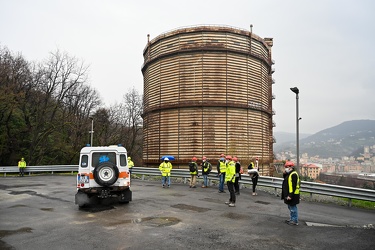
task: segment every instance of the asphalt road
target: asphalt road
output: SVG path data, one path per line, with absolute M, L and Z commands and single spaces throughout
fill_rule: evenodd
M 171 189 L 162 188 L 159 182 L 132 180 L 133 201 L 128 204 L 119 204 L 111 200 L 86 209 L 80 209 L 74 204 L 75 186 L 75 176 L 45 175 L 46 176 L 0 177 L 0 249 L 143 249 L 331 249 L 375 249 L 375 228 L 369 224 L 375 225 L 375 211 L 365 210 L 334 205 L 302 201 L 299 207 L 300 226 L 290 226 L 283 222 L 290 216 L 286 205 L 275 195 L 260 191 L 258 196 L 252 196 L 250 189 L 243 189 L 237 199 L 236 207 L 229 207 L 223 203 L 229 199 L 229 193 L 218 193 L 217 187 L 191 189 L 187 184 L 172 183 Z

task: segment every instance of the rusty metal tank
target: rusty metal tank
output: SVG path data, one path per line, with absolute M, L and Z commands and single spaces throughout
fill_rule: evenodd
M 172 155 L 176 158 L 172 163 L 174 168 L 187 168 L 187 164 L 194 155 L 200 160 L 205 155 L 215 167 L 220 154 L 237 156 L 244 167 L 250 162 L 258 158 L 260 171 L 264 175 L 272 175 L 271 166 L 273 159 L 273 144 L 274 140 L 272 131 L 274 124 L 272 118 L 274 114 L 272 107 L 273 61 L 271 56 L 272 38 L 261 38 L 252 32 L 252 28 L 246 30 L 225 26 L 196 26 L 176 29 L 162 34 L 151 40 L 148 35 L 148 42 L 143 52 L 144 62 L 142 69 L 144 80 L 143 139 L 143 166 L 156 167 L 160 164 L 160 157 L 164 155 Z

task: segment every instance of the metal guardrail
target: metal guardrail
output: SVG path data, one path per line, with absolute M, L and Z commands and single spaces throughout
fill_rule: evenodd
M 317 194 L 345 198 L 349 198 L 349 206 L 351 206 L 351 200 L 355 199 L 375 202 L 375 190 L 357 188 L 334 185 L 302 181 L 301 186 L 301 192 L 305 192 L 310 194 L 310 200 L 313 194 Z M 29 166 L 25 168 L 25 172 L 30 174 L 36 172 L 51 172 L 52 174 L 55 172 L 69 172 L 73 173 L 78 171 L 78 165 L 49 165 L 47 166 Z M 275 194 L 277 194 L 277 190 L 281 189 L 283 178 L 274 177 L 260 176 L 258 180 L 258 186 L 270 187 L 275 189 Z M 162 176 L 158 168 L 134 167 L 131 173 L 141 175 L 141 179 L 144 180 L 146 176 Z M 171 177 L 183 178 L 185 184 L 191 176 L 187 169 L 172 169 L 171 173 Z M 18 173 L 19 171 L 18 166 L 8 166 L 4 167 L 0 167 L 0 171 L 6 178 L 6 173 Z M 252 185 L 251 177 L 244 173 L 241 177 L 240 184 Z M 209 181 L 209 185 L 211 185 L 213 181 L 219 181 L 216 171 L 212 171 L 208 177 Z M 203 178 L 200 174 L 199 179 Z
M 53 174 L 55 172 L 71 172 L 73 175 L 73 172 L 77 172 L 78 170 L 78 165 L 47 165 L 45 166 L 27 166 L 24 171 L 24 172 L 29 174 L 30 176 L 32 173 L 41 172 L 49 172 Z M 19 173 L 19 168 L 16 166 L 0 166 L 0 173 L 3 173 L 5 178 L 7 173 Z

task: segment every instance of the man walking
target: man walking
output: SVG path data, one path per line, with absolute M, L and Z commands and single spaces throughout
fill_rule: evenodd
M 285 221 L 287 224 L 292 225 L 298 225 L 298 213 L 297 204 L 299 204 L 300 198 L 300 179 L 298 174 L 295 170 L 294 167 L 294 163 L 288 160 L 285 164 L 285 169 L 283 175 L 284 179 L 282 185 L 282 192 L 281 199 L 283 199 L 285 204 L 287 204 L 290 212 L 290 219 Z

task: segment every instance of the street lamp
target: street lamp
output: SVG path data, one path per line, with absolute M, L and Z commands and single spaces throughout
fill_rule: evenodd
M 296 168 L 298 172 L 299 168 L 299 121 L 301 118 L 299 116 L 299 110 L 298 103 L 299 95 L 298 97 L 299 91 L 300 90 L 296 87 L 293 87 L 289 89 L 296 94 L 296 149 L 297 161 Z
M 93 132 L 94 134 L 93 127 L 93 117 L 89 117 L 91 120 L 91 131 L 88 132 L 91 134 L 91 140 L 90 145 L 92 148 L 93 144 Z

